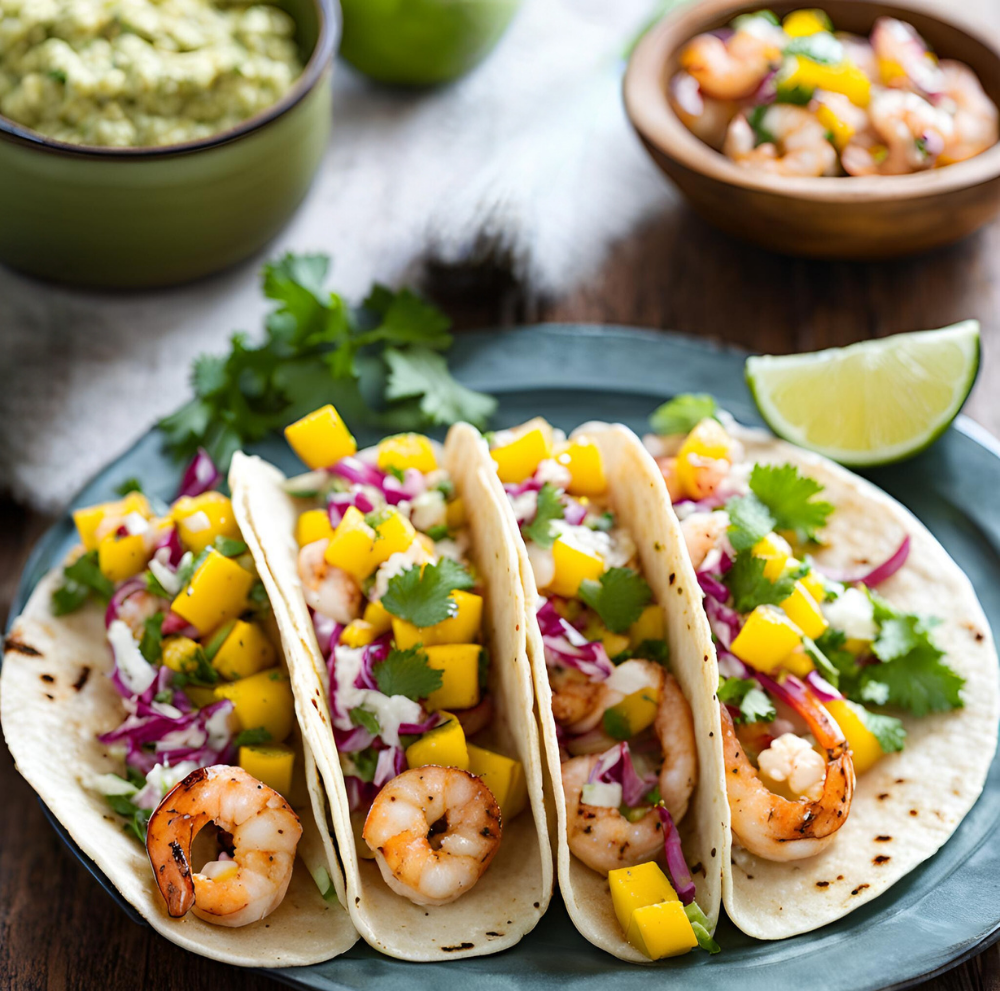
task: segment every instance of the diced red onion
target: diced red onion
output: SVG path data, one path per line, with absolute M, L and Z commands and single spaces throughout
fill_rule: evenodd
M 888 559 L 865 574 L 851 576 L 846 573 L 833 571 L 819 566 L 822 573 L 831 579 L 847 585 L 861 583 L 870 588 L 874 588 L 889 578 L 902 568 L 908 558 L 910 550 L 910 536 L 906 535 L 895 552 Z
M 370 485 L 382 490 L 384 474 L 373 466 L 368 464 L 353 456 L 349 456 L 342 459 L 328 470 L 332 473 L 338 475 L 353 484 Z
M 333 493 L 328 497 L 327 512 L 331 524 L 334 528 L 340 523 L 347 509 L 352 506 L 356 507 L 360 512 L 367 514 L 374 510 L 374 504 L 364 491 L 357 489 L 344 493 Z
M 439 712 L 434 712 L 421 723 L 401 723 L 398 728 L 399 735 L 421 735 L 437 727 L 440 723 L 442 718 Z
M 564 518 L 567 523 L 574 526 L 582 524 L 587 514 L 587 510 L 585 506 L 573 499 L 567 499 L 564 503 Z
M 644 797 L 656 783 L 656 774 L 641 775 L 637 772 L 632 761 L 628 742 L 622 742 L 601 755 L 588 777 L 588 783 L 600 782 L 621 784 L 624 803 L 631 808 L 641 805 Z
M 177 613 L 169 611 L 164 619 L 161 632 L 165 635 L 182 635 L 194 639 L 198 638 L 199 634 L 197 630 L 185 619 Z
M 822 702 L 827 702 L 842 699 L 843 695 L 833 686 L 823 678 L 817 670 L 811 670 L 805 676 L 805 681 L 812 693 Z
M 526 492 L 533 491 L 539 491 L 542 487 L 544 483 L 532 476 L 521 483 L 516 484 L 504 483 L 504 489 L 508 496 L 512 498 L 522 495 Z
M 221 479 L 222 475 L 205 449 L 199 447 L 196 454 L 186 469 L 175 499 L 185 496 L 194 497 L 214 489 Z
M 703 571 L 697 573 L 698 582 L 703 591 L 714 599 L 723 604 L 728 602 L 730 593 L 724 584 L 714 575 Z
M 376 738 L 366 729 L 360 725 L 348 730 L 342 730 L 333 726 L 333 735 L 338 752 L 345 753 L 356 753 L 369 747 L 374 743 Z
M 119 610 L 127 598 L 138 592 L 145 591 L 146 585 L 142 577 L 136 576 L 127 580 L 114 592 L 105 612 L 105 627 L 108 628 L 114 620 L 118 618 Z
M 740 631 L 743 624 L 739 615 L 735 610 L 713 598 L 708 597 L 704 601 L 705 608 L 713 633 L 724 648 L 728 649 Z
M 686 114 L 692 117 L 699 117 L 703 114 L 705 107 L 699 84 L 693 76 L 686 72 L 677 72 L 670 81 L 670 88 L 675 104 Z
M 771 70 L 763 79 L 754 94 L 750 97 L 749 102 L 751 106 L 755 107 L 762 104 L 770 104 L 775 102 L 777 95 L 776 70 Z
M 384 785 L 406 769 L 406 762 L 403 750 L 398 747 L 390 747 L 380 752 L 376 766 L 373 783 L 377 788 Z
M 179 564 L 184 553 L 184 549 L 180 541 L 176 526 L 170 526 L 160 534 L 154 546 L 154 556 L 158 550 L 166 548 L 169 553 L 164 563 L 175 569 Z
M 349 775 L 344 778 L 350 811 L 367 811 L 377 796 L 380 789 L 371 782 L 366 782 L 354 775 Z
M 694 883 L 686 862 L 680 837 L 669 811 L 661 804 L 657 808 L 664 834 L 664 847 L 666 864 L 675 891 L 683 904 L 690 904 L 695 900 L 696 891 Z

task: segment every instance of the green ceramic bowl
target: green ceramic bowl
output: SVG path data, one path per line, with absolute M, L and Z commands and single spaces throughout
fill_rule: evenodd
M 25 273 L 65 283 L 106 288 L 142 288 L 172 285 L 216 272 L 252 255 L 279 231 L 306 194 L 327 145 L 332 121 L 331 71 L 340 31 L 340 11 L 336 0 L 276 0 L 295 19 L 305 70 L 292 89 L 274 106 L 233 129 L 199 141 L 160 148 L 115 149 L 76 146 L 46 139 L 0 116 L 0 261 Z
M 499 41 L 521 4 L 521 0 L 341 0 L 344 13 L 344 32 L 341 53 L 355 68 L 377 81 L 401 85 L 432 85 L 453 81 L 479 63 Z

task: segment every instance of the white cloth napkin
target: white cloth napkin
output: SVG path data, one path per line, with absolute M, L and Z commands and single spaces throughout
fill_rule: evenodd
M 392 284 L 420 277 L 420 263 L 428 259 L 458 264 L 485 245 L 513 263 L 517 275 L 545 293 L 562 294 L 593 271 L 616 240 L 661 208 L 671 194 L 628 126 L 620 96 L 625 48 L 658 5 L 652 0 L 529 0 L 490 59 L 457 85 L 414 95 L 371 85 L 344 65 L 337 66 L 334 138 L 311 194 L 268 254 L 321 250 L 334 256 L 333 287 L 353 299 L 362 297 L 375 279 Z M 120 295 L 86 293 L 45 285 L 0 269 L 0 487 L 40 508 L 52 510 L 64 504 L 88 477 L 189 396 L 188 367 L 198 352 L 222 352 L 233 329 L 259 335 L 265 306 L 258 287 L 259 258 L 221 276 L 176 290 Z

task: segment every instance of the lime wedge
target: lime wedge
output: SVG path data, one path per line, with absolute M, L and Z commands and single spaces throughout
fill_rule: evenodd
M 889 463 L 914 455 L 932 443 L 954 420 L 972 389 L 980 363 L 979 321 L 969 320 L 944 329 L 896 335 L 818 352 L 784 356 L 754 356 L 746 359 L 745 376 L 762 417 L 776 434 L 787 440 L 849 466 L 871 466 Z

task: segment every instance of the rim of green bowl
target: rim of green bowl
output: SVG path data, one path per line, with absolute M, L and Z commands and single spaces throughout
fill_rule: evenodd
M 128 148 L 81 145 L 53 140 L 0 115 L 0 139 L 10 139 L 43 151 L 75 157 L 125 160 L 166 158 L 194 153 L 227 144 L 254 133 L 291 110 L 309 94 L 322 77 L 335 52 L 342 33 L 342 15 L 339 0 L 312 0 L 319 16 L 319 36 L 308 61 L 290 90 L 272 106 L 248 118 L 235 127 L 201 139 L 172 145 L 133 147 Z

